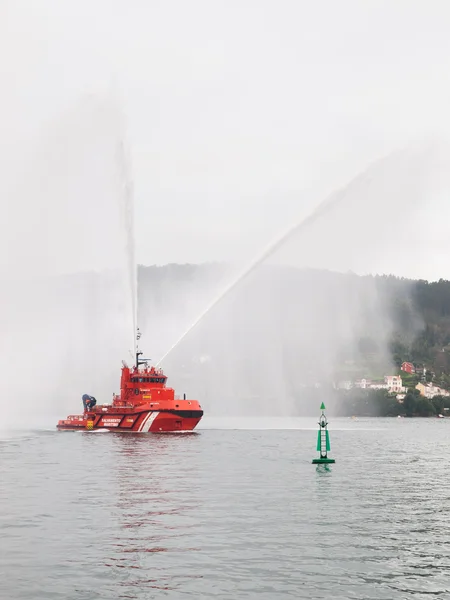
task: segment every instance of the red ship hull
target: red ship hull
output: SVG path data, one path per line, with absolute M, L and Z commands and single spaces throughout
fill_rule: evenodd
M 157 433 L 193 431 L 203 416 L 203 411 L 199 410 L 189 411 L 157 411 L 145 409 L 135 411 L 131 409 L 127 412 L 112 410 L 100 413 L 89 413 L 81 415 L 72 415 L 67 418 L 58 422 L 57 429 L 74 431 L 85 430 L 104 430 L 137 433 Z
M 130 368 L 123 362 L 120 391 L 120 395 L 114 395 L 112 404 L 102 405 L 96 405 L 96 399 L 87 395 L 83 395 L 84 412 L 80 415 L 71 415 L 57 423 L 57 429 L 62 431 L 103 430 L 136 433 L 158 433 L 192 431 L 197 425 L 204 414 L 198 401 L 194 400 L 180 399 L 176 397 L 173 389 L 166 387 L 166 377 L 161 369 L 147 366 L 147 360 L 139 361 L 140 351 L 136 356 L 136 365 Z

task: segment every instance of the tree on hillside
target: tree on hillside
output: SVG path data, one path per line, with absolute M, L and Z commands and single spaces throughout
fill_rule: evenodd
M 390 417 L 397 416 L 403 412 L 402 406 L 397 400 L 395 395 L 391 394 L 387 394 L 381 390 L 377 392 L 377 398 L 376 396 L 378 410 L 377 414 L 380 416 L 385 416 Z
M 408 390 L 408 391 L 403 402 L 403 405 L 406 416 L 411 417 L 415 414 L 417 410 L 417 406 L 420 399 L 421 398 L 419 390 Z
M 411 391 L 408 391 L 405 397 L 403 404 L 406 416 L 411 417 L 412 417 L 415 411 L 416 405 L 416 399 L 414 395 L 413 395 Z
M 416 411 L 419 416 L 431 416 L 436 414 L 435 407 L 430 399 L 424 397 L 420 397 L 416 405 Z
M 437 414 L 441 414 L 444 412 L 444 408 L 446 403 L 445 400 L 447 399 L 440 395 L 437 395 L 431 399 L 434 408 L 434 412 Z
M 442 373 L 440 377 L 440 385 L 445 389 L 449 389 L 450 387 L 450 375 L 448 375 L 444 373 Z

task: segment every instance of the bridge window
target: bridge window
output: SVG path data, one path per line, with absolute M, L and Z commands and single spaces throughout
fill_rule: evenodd
M 142 377 L 136 378 L 138 377 L 132 377 L 131 382 L 135 383 L 139 382 L 142 383 L 159 383 L 163 384 L 167 378 L 163 377 Z
M 137 383 L 137 382 L 144 383 L 157 383 L 164 384 L 167 378 L 163 377 L 142 377 L 138 378 L 136 377 L 132 377 L 130 382 Z

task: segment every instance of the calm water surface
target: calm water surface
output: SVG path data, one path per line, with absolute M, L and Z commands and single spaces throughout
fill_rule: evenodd
M 193 435 L 138 436 L 102 433 L 76 433 L 45 431 L 0 433 L 0 599 L 5 600 L 67 600 L 179 598 L 258 599 L 297 598 L 314 599 L 403 600 L 435 597 L 450 598 L 450 489 L 449 478 L 450 420 L 363 419 L 334 419 L 330 427 L 332 454 L 338 462 L 327 470 L 313 466 L 316 438 L 314 421 L 290 422 L 287 429 L 203 429 Z

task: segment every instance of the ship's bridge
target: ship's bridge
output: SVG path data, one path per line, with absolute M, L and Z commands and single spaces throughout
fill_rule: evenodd
M 123 362 L 122 378 L 121 383 L 121 389 L 130 388 L 135 388 L 134 393 L 138 396 L 139 390 L 148 389 L 148 384 L 152 384 L 156 387 L 165 387 L 167 379 L 162 369 L 154 366 L 149 366 L 148 363 L 150 359 L 143 359 L 139 357 L 143 354 L 137 349 L 135 365 L 131 369 Z
M 150 376 L 146 374 L 142 373 L 139 373 L 139 376 L 133 375 L 131 378 L 131 382 L 136 383 L 146 383 L 161 384 L 165 384 L 165 383 L 167 379 L 165 376 L 156 376 L 152 375 Z

